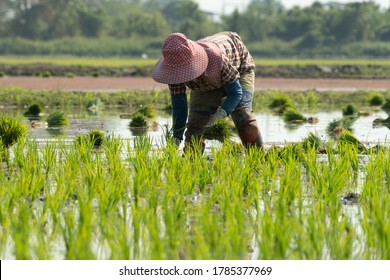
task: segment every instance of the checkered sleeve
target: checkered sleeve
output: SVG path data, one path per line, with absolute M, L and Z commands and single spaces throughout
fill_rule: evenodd
M 168 86 L 171 94 L 174 95 L 182 94 L 186 92 L 186 88 L 185 84 L 181 83 L 183 84 L 169 84 Z
M 240 75 L 239 71 L 234 67 L 232 65 L 229 60 L 226 56 L 223 56 L 222 60 L 221 77 L 221 84 L 223 85 L 227 85 L 238 79 L 239 79 Z

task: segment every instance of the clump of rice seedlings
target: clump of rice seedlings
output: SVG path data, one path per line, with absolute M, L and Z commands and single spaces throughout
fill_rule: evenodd
M 307 150 L 308 149 L 313 148 L 316 150 L 323 146 L 324 143 L 323 142 L 319 135 L 316 133 L 310 132 L 306 137 L 302 139 L 302 144 L 303 148 Z
M 150 106 L 149 105 L 145 106 L 136 111 L 134 114 L 140 114 L 146 117 L 147 118 L 153 118 L 157 116 L 157 114 L 154 109 Z
M 348 104 L 342 108 L 342 112 L 343 116 L 353 116 L 357 115 L 358 111 L 357 110 L 352 104 Z
M 268 106 L 271 109 L 275 110 L 279 114 L 283 114 L 286 109 L 291 108 L 295 108 L 293 101 L 290 97 L 284 95 L 277 97 L 273 98 Z
M 75 143 L 80 144 L 83 142 L 85 142 L 89 143 L 96 148 L 101 146 L 104 142 L 105 138 L 105 136 L 104 132 L 103 132 L 98 129 L 93 129 L 95 130 L 91 130 L 87 135 L 80 135 L 76 137 L 75 142 Z
M 24 113 L 24 116 L 31 117 L 38 117 L 40 113 L 42 113 L 43 110 L 41 105 L 38 103 L 32 103 Z
M 233 131 L 234 125 L 226 119 L 221 119 L 205 129 L 203 133 L 203 137 L 206 139 L 213 140 L 217 140 L 223 142 L 226 140 L 231 138 L 233 134 Z
M 49 127 L 52 126 L 65 126 L 69 124 L 69 120 L 66 117 L 63 111 L 56 110 L 51 113 L 48 116 L 46 121 Z
M 283 114 L 283 118 L 285 122 L 294 123 L 296 123 L 305 122 L 307 118 L 295 109 L 290 107 L 285 110 Z
M 351 146 L 355 148 L 356 148 L 359 153 L 366 152 L 367 150 L 366 148 L 351 132 L 347 130 L 343 130 L 340 134 L 338 138 L 338 146 L 345 145 Z
M 147 121 L 146 117 L 143 114 L 139 113 L 135 113 L 129 125 L 130 127 L 143 128 L 147 127 Z
M 390 99 L 388 99 L 388 101 L 387 99 L 381 107 L 382 110 L 388 113 L 390 112 Z
M 4 148 L 8 148 L 14 144 L 20 139 L 24 137 L 25 137 L 28 132 L 28 130 L 27 126 L 21 123 L 18 119 L 12 118 L 5 116 L 1 116 L 0 119 L 0 137 L 1 143 Z
M 370 106 L 379 106 L 383 105 L 385 101 L 384 97 L 382 93 L 373 93 L 369 98 L 369 102 Z
M 86 107 L 89 111 L 95 112 L 99 110 L 98 109 L 102 107 L 102 103 L 100 99 L 101 98 L 94 98 L 96 99 L 92 99 L 88 100 Z
M 0 72 L 0 77 L 5 77 L 6 76 L 5 72 L 1 71 Z
M 68 72 L 67 74 L 66 72 L 66 77 L 69 78 L 74 78 L 76 75 L 72 72 Z
M 326 131 L 329 136 L 333 138 L 337 138 L 343 130 L 346 130 L 352 133 L 353 133 L 353 125 L 354 119 L 350 118 L 342 118 L 338 120 L 336 119 L 330 122 L 327 126 Z

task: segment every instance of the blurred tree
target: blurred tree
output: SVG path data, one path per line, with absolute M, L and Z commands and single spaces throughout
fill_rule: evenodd
M 384 27 L 384 17 L 381 13 L 378 5 L 373 2 L 363 2 L 361 3 L 355 3 L 347 4 L 341 9 L 334 9 L 329 13 L 330 19 L 328 22 L 329 30 L 328 32 L 334 36 L 336 41 L 344 43 L 346 42 L 365 41 L 375 40 L 379 31 Z
M 190 38 L 195 39 L 210 35 L 220 30 L 219 25 L 214 22 L 208 17 L 206 13 L 200 10 L 198 4 L 191 0 L 181 0 L 183 1 L 170 0 L 165 6 L 162 10 L 162 13 L 166 18 L 174 33 L 175 32 L 180 32 L 184 34 Z

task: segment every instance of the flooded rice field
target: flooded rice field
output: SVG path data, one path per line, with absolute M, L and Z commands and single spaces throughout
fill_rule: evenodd
M 159 111 L 153 125 L 146 130 L 129 128 L 131 110 L 106 108 L 93 112 L 86 109 L 64 109 L 70 125 L 60 128 L 46 128 L 44 115 L 38 120 L 30 120 L 23 116 L 23 110 L 3 109 L 6 114 L 20 119 L 29 127 L 28 140 L 12 148 L 9 154 L 5 153 L 0 178 L 0 258 L 6 259 L 274 259 L 390 259 L 390 240 L 386 237 L 390 235 L 389 213 L 390 151 L 385 151 L 370 155 L 360 155 L 354 147 L 339 145 L 336 152 L 320 155 L 314 150 L 299 151 L 287 144 L 299 142 L 311 132 L 315 132 L 325 140 L 327 123 L 342 117 L 341 111 L 301 111 L 304 115 L 319 119 L 317 123 L 288 124 L 279 116 L 269 111 L 255 111 L 256 116 L 261 128 L 267 151 L 259 149 L 243 152 L 230 145 L 222 145 L 214 140 L 209 142 L 206 157 L 195 153 L 188 157 L 178 152 L 175 146 L 164 143 L 164 135 L 171 124 L 170 113 Z M 354 135 L 367 146 L 387 143 L 390 131 L 387 127 L 373 127 L 373 120 L 388 117 L 382 110 L 373 110 L 371 114 L 359 117 L 353 124 Z M 80 134 L 85 134 L 96 128 L 113 137 L 99 150 L 73 141 Z M 283 153 L 270 149 L 272 145 L 287 146 Z M 218 145 L 218 149 L 209 148 Z
M 78 134 L 85 134 L 94 129 L 98 129 L 102 131 L 107 135 L 113 135 L 125 139 L 131 139 L 136 136 L 147 135 L 151 137 L 155 143 L 160 142 L 167 129 L 171 127 L 171 116 L 166 111 L 158 111 L 158 116 L 153 120 L 154 126 L 147 129 L 131 128 L 129 126 L 134 109 L 130 110 L 114 108 L 105 108 L 96 112 L 92 112 L 86 109 L 77 108 L 64 111 L 69 119 L 69 126 L 61 128 L 47 128 L 44 123 L 44 115 L 41 121 L 30 120 L 23 116 L 23 110 L 7 109 L 2 109 L 4 114 L 21 118 L 25 124 L 29 126 L 29 137 L 38 141 L 42 141 L 58 137 L 72 141 Z M 331 111 L 301 112 L 306 116 L 318 119 L 318 123 L 304 123 L 290 124 L 285 122 L 281 116 L 269 111 L 255 111 L 256 118 L 260 126 L 265 146 L 278 145 L 299 142 L 311 132 L 316 133 L 325 140 L 329 139 L 326 130 L 327 125 L 332 121 L 343 117 L 341 111 Z M 353 124 L 353 133 L 361 142 L 370 145 L 384 144 L 388 142 L 390 138 L 390 129 L 385 126 L 373 126 L 374 120 L 380 118 L 385 119 L 388 117 L 387 113 L 381 110 L 377 110 L 372 112 L 367 116 L 360 116 Z M 233 140 L 239 141 L 239 137 L 233 137 Z

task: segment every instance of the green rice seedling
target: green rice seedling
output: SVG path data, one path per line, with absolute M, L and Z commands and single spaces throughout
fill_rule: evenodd
M 0 71 L 0 78 L 3 77 L 7 76 L 6 75 L 4 71 Z
M 75 144 L 76 142 L 79 146 L 81 142 L 86 142 L 96 148 L 99 148 L 103 144 L 105 140 L 105 136 L 104 132 L 103 132 L 98 129 L 93 129 L 95 130 L 91 130 L 87 135 L 78 135 L 75 139 Z
M 69 124 L 69 120 L 68 119 L 65 115 L 64 112 L 58 110 L 54 110 L 56 111 L 51 112 L 47 118 L 46 121 L 49 127 L 56 126 L 65 126 Z
M 338 142 L 339 150 L 341 147 L 339 146 L 346 145 L 347 145 L 354 148 L 360 153 L 368 152 L 367 151 L 367 149 L 350 131 L 346 130 L 342 130 L 338 137 Z
M 283 113 L 283 118 L 285 122 L 292 123 L 300 123 L 305 122 L 307 118 L 296 110 L 296 109 L 289 107 L 291 108 L 287 108 Z
M 234 125 L 226 119 L 221 119 L 205 129 L 203 133 L 203 135 L 205 139 L 213 140 L 214 139 L 223 142 L 226 140 L 230 139 L 233 135 L 233 133 Z
M 130 123 L 129 124 L 130 127 L 139 128 L 143 128 L 147 127 L 148 124 L 146 118 L 143 114 L 139 113 L 138 114 L 134 114 Z
M 289 109 L 290 108 L 295 108 L 293 101 L 291 98 L 285 95 L 281 95 L 281 96 L 273 98 L 270 103 L 269 102 L 268 108 L 275 110 L 279 113 L 277 114 L 283 114 L 285 110 Z
M 343 116 L 356 116 L 358 113 L 357 109 L 351 104 L 348 104 L 342 108 L 342 112 Z
M 316 133 L 310 132 L 307 136 L 303 138 L 301 143 L 302 143 L 303 148 L 306 150 L 313 148 L 313 149 L 317 150 L 322 147 L 323 147 L 324 144 L 322 140 L 318 134 Z
M 32 103 L 24 113 L 24 116 L 31 117 L 37 117 L 41 114 L 43 110 L 41 105 L 38 103 Z
M 384 104 L 385 100 L 385 99 L 382 93 L 375 92 L 377 93 L 371 93 L 369 97 L 369 105 L 372 106 L 382 106 Z
M 103 104 L 100 98 L 92 98 L 94 99 L 89 99 L 87 103 L 86 108 L 91 111 L 98 111 L 103 105 Z
M 140 114 L 146 117 L 147 118 L 153 118 L 157 116 L 157 114 L 153 108 L 151 106 L 147 105 L 137 110 L 134 114 L 134 115 L 139 114 Z
M 327 125 L 326 130 L 326 131 L 328 135 L 329 136 L 335 139 L 336 139 L 343 130 L 346 130 L 352 133 L 353 133 L 353 124 L 355 120 L 356 119 L 350 118 L 343 118 L 339 119 L 335 119 L 333 120 Z
M 0 119 L 0 136 L 1 142 L 4 148 L 8 148 L 15 144 L 18 140 L 26 136 L 28 132 L 28 128 L 17 119 L 15 118 L 11 118 L 7 116 L 1 116 Z

